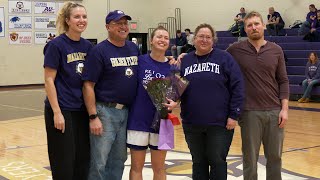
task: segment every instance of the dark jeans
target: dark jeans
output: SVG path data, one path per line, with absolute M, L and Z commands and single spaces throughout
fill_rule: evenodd
M 87 180 L 90 159 L 89 136 L 89 120 L 87 112 L 83 111 L 62 111 L 65 121 L 65 132 L 63 133 L 59 130 L 54 127 L 53 112 L 51 108 L 45 106 L 45 119 L 47 135 L 48 152 L 52 174 L 54 180 Z
M 269 24 L 265 27 L 267 27 L 267 31 L 270 36 L 273 35 L 278 36 L 281 29 L 282 30 L 284 28 L 284 24 L 278 23 L 280 24 Z M 274 33 L 272 33 L 272 30 L 274 30 Z
M 233 138 L 234 130 L 228 130 L 224 127 L 216 126 L 199 126 L 195 125 L 183 124 L 184 134 L 185 132 L 185 138 L 191 153 L 192 157 L 193 164 L 192 169 L 193 171 L 192 176 L 193 180 L 222 180 L 227 179 L 227 165 L 226 158 L 228 154 L 231 143 Z

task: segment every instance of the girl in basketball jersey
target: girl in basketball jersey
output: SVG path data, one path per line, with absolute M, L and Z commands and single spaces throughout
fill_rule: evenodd
M 81 75 L 84 64 L 86 54 L 91 49 L 92 45 L 90 42 L 82 38 L 81 33 L 87 28 L 87 16 L 86 9 L 82 5 L 67 1 L 59 12 L 57 20 L 57 27 L 59 36 L 54 39 L 47 44 L 44 49 L 44 68 L 45 88 L 47 97 L 45 101 L 45 119 L 47 135 L 48 148 L 48 152 L 53 179 L 62 180 L 62 179 L 75 180 L 86 180 L 89 166 L 89 128 L 88 115 L 83 101 L 82 92 L 82 84 Z
M 166 179 L 165 164 L 166 151 L 158 150 L 158 142 L 159 136 L 158 132 L 151 128 L 155 113 L 156 113 L 156 109 L 143 85 L 146 84 L 154 78 L 163 78 L 169 75 L 172 68 L 167 59 L 165 53 L 169 46 L 169 33 L 165 28 L 160 26 L 153 31 L 151 35 L 151 39 L 150 43 L 152 46 L 150 54 L 139 56 L 138 61 L 139 61 L 138 68 L 138 86 L 136 98 L 129 112 L 127 138 L 127 147 L 130 147 L 131 159 L 130 180 L 142 179 L 142 170 L 144 166 L 146 153 L 146 149 L 150 148 L 151 154 L 151 162 L 154 175 L 154 179 Z M 169 99 L 167 104 L 164 105 L 169 109 L 167 110 L 172 110 L 177 104 L 177 103 Z

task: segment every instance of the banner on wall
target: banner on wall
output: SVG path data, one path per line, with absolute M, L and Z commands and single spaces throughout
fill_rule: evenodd
M 9 13 L 18 13 L 31 14 L 32 12 L 31 7 L 31 3 L 32 5 L 31 1 L 19 1 L 10 0 L 8 1 L 9 5 L 8 7 Z
M 58 10 L 56 11 L 58 11 L 63 7 L 64 3 L 59 2 L 58 5 Z
M 56 12 L 56 3 L 54 2 L 34 2 L 34 13 L 37 14 L 55 14 Z
M 42 17 L 34 17 L 35 29 L 55 29 L 56 27 L 56 17 L 44 16 L 40 16 Z
M 0 7 L 0 37 L 5 37 L 5 19 L 4 16 L 5 18 L 4 13 L 4 7 Z
M 32 32 L 9 32 L 9 44 L 20 44 L 22 45 L 27 44 L 32 44 Z
M 30 16 L 24 16 L 14 15 L 10 15 L 9 18 L 9 29 L 32 29 L 32 17 Z
M 34 36 L 34 40 L 35 44 L 43 44 L 47 43 L 53 39 L 55 38 L 55 32 L 35 32 Z

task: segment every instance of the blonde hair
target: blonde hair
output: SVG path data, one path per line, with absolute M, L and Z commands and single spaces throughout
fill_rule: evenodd
M 59 10 L 57 19 L 56 23 L 57 29 L 57 34 L 59 35 L 68 31 L 69 27 L 66 21 L 68 19 L 70 19 L 71 11 L 73 9 L 77 7 L 79 7 L 86 8 L 83 5 L 69 1 L 67 2 L 65 2 L 62 8 Z

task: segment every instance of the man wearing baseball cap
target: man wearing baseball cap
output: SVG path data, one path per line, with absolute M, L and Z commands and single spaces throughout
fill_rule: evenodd
M 107 15 L 105 20 L 106 24 L 105 26 L 108 32 L 108 38 L 97 45 L 89 52 L 86 58 L 84 71 L 82 77 L 84 81 L 83 94 L 90 121 L 90 135 L 91 157 L 89 176 L 88 180 L 100 180 L 104 179 L 121 180 L 124 168 L 124 164 L 127 158 L 126 137 L 126 129 L 128 113 L 128 108 L 132 103 L 136 94 L 137 84 L 137 69 L 139 52 L 138 48 L 133 42 L 126 40 L 129 32 L 128 20 L 132 20 L 130 16 L 126 15 L 123 11 L 116 10 L 111 12 Z

